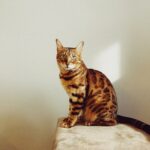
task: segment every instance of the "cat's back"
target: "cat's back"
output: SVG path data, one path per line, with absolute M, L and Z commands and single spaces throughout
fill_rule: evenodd
M 107 77 L 106 75 L 99 71 L 94 69 L 88 69 L 87 74 L 87 79 L 89 83 L 90 81 L 90 83 L 95 85 L 95 87 L 100 86 L 102 88 L 104 88 L 106 86 L 112 86 L 111 82 L 110 81 Z
M 90 94 L 98 92 L 107 93 L 113 93 L 115 96 L 115 92 L 112 84 L 108 78 L 101 72 L 97 70 L 92 69 L 88 69 L 87 73 L 87 77 L 88 87 L 89 85 L 88 90 L 88 96 L 89 94 L 92 95 Z

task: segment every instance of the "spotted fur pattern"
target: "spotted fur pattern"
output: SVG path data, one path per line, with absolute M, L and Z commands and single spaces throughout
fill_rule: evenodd
M 73 48 L 68 47 L 64 47 L 58 39 L 56 40 L 57 50 L 57 60 L 58 66 L 60 70 L 60 79 L 63 86 L 69 97 L 69 110 L 68 117 L 63 120 L 60 127 L 69 128 L 77 124 L 81 124 L 90 126 L 93 125 L 99 125 L 110 126 L 115 125 L 117 124 L 117 101 L 116 94 L 114 89 L 111 83 L 107 77 L 101 72 L 93 69 L 88 69 L 84 63 L 82 59 L 81 54 L 83 46 L 83 42 L 80 42 L 80 43 L 77 47 Z M 119 119 L 124 120 L 120 117 L 118 117 Z M 148 130 L 150 129 L 149 125 L 148 127 L 147 126 Z M 144 127 L 143 123 L 141 127 Z
M 92 69 L 88 69 L 85 65 L 81 57 L 81 52 L 83 44 L 82 41 L 77 48 L 69 48 L 63 47 L 59 40 L 56 41 L 57 45 L 57 59 L 58 65 L 60 69 L 60 79 L 64 88 L 69 96 L 69 100 L 70 104 L 69 109 L 69 113 L 67 118 L 65 118 L 61 125 L 62 127 L 66 127 L 66 128 L 74 126 L 77 123 L 81 123 L 87 125 L 114 125 L 118 122 L 116 120 L 117 108 L 116 95 L 113 87 L 111 83 L 106 76 L 102 73 L 98 71 Z

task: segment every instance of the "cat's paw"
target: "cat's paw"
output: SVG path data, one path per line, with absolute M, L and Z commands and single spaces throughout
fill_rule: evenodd
M 73 125 L 73 120 L 69 117 L 68 117 L 64 119 L 63 120 L 60 124 L 60 127 L 65 128 L 71 128 L 74 124 Z
M 84 125 L 87 126 L 93 126 L 94 124 L 94 122 L 88 121 L 86 121 Z

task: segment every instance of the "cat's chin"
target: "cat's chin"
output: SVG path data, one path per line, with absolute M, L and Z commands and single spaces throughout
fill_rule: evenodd
M 68 70 L 72 70 L 73 68 L 66 67 L 65 69 Z
M 69 72 L 68 71 L 72 72 L 77 70 L 77 68 L 65 68 L 65 71 Z
M 65 68 L 66 71 L 74 71 L 76 69 L 69 68 Z

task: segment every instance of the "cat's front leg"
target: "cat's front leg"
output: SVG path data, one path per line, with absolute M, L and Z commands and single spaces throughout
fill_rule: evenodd
M 66 128 L 70 128 L 74 126 L 77 121 L 78 118 L 76 117 L 68 116 L 67 118 L 63 119 L 64 120 L 60 123 L 60 127 Z
M 82 97 L 78 99 L 76 99 L 70 98 L 69 114 L 67 118 L 66 118 L 61 122 L 60 126 L 64 128 L 69 128 L 73 126 L 77 123 L 79 118 L 82 114 L 83 110 L 84 99 Z

